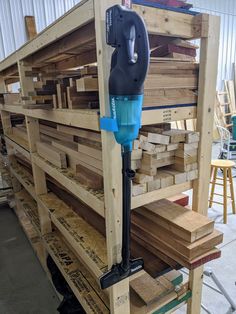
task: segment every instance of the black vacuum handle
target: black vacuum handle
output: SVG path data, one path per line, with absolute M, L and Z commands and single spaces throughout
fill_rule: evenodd
M 148 36 L 145 25 L 143 20 L 136 12 L 119 5 L 115 5 L 107 10 L 107 18 L 106 22 L 107 36 L 107 44 L 115 48 L 112 58 L 110 78 L 109 81 L 109 93 L 112 95 L 139 95 L 143 93 L 143 85 L 148 69 L 150 52 Z

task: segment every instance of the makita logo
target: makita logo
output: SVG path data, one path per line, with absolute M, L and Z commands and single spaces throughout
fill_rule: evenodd
M 111 107 L 113 119 L 116 119 L 116 108 L 115 99 L 113 96 L 111 99 Z

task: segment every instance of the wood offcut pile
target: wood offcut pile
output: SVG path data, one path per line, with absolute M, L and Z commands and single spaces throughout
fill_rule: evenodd
M 137 172 L 133 181 L 133 196 L 167 187 L 172 185 L 179 184 L 196 179 L 198 176 L 198 163 L 197 165 L 198 151 L 199 133 L 190 131 L 170 129 L 170 123 L 165 123 L 142 127 L 138 140 L 135 139 L 132 154 L 132 168 Z

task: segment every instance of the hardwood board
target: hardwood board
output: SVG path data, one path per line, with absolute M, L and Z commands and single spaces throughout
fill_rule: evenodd
M 142 208 L 138 208 L 138 212 L 148 218 L 154 219 L 156 223 L 160 225 L 183 239 L 192 243 L 198 239 L 209 234 L 213 231 L 214 221 L 210 220 L 209 218 L 190 210 L 164 199 L 147 205 Z
M 36 143 L 37 149 L 37 153 L 42 157 L 47 160 L 51 163 L 59 168 L 65 169 L 66 167 L 67 169 L 67 163 L 66 156 L 65 152 L 47 143 L 43 142 L 38 142 Z
M 80 164 L 79 163 L 76 167 L 76 177 L 79 181 L 81 183 L 92 189 L 99 190 L 103 189 L 103 176 L 100 175 L 87 168 L 87 167 Z
M 191 260 L 196 258 L 201 255 L 209 251 L 215 247 L 215 246 L 220 244 L 223 240 L 223 235 L 220 231 L 215 230 L 210 234 L 192 243 L 190 243 L 182 239 L 168 231 L 164 228 L 157 225 L 151 220 L 147 218 L 140 215 L 134 211 L 132 214 L 132 221 L 138 228 L 142 230 L 145 240 L 149 236 L 156 239 L 158 244 L 160 242 L 161 244 L 166 245 L 167 252 L 169 248 L 179 253 L 184 256 L 184 258 Z

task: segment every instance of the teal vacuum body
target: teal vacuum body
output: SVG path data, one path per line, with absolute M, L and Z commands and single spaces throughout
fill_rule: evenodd
M 143 268 L 143 261 L 141 258 L 137 259 L 130 259 L 130 241 L 131 181 L 135 174 L 131 167 L 131 154 L 133 141 L 138 137 L 139 130 L 141 126 L 141 118 L 143 99 L 143 84 L 148 71 L 149 59 L 150 54 L 148 36 L 143 19 L 135 12 L 120 5 L 116 5 L 106 10 L 106 36 L 107 44 L 115 48 L 112 55 L 110 76 L 109 79 L 109 90 L 111 118 L 101 118 L 101 129 L 109 130 L 113 132 L 116 140 L 121 146 L 122 156 L 122 197 L 123 201 L 122 220 L 122 259 L 121 263 L 113 265 L 111 269 L 100 278 L 100 284 L 103 289 L 107 288 L 135 273 Z M 106 127 L 109 125 L 113 127 Z

